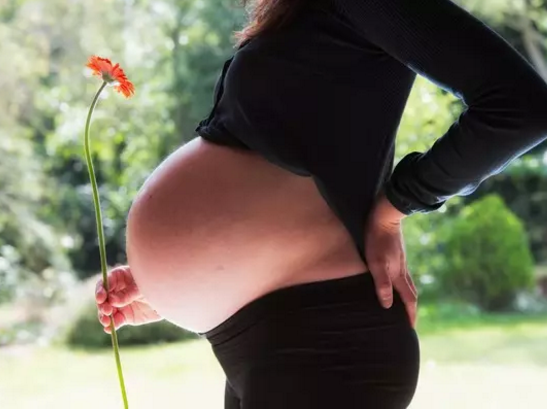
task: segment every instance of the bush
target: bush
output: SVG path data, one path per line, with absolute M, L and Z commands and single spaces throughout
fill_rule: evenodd
M 179 341 L 199 338 L 196 334 L 184 330 L 166 321 L 162 321 L 156 323 L 139 326 L 127 326 L 123 327 L 117 331 L 119 344 L 122 345 L 140 345 Z M 64 340 L 70 346 L 89 348 L 102 348 L 111 346 L 111 337 L 103 331 L 102 327 L 98 321 L 96 305 L 92 304 L 84 307 L 80 313 L 69 327 Z
M 408 266 L 411 275 L 417 287 L 421 302 L 438 300 L 439 296 L 438 285 L 436 278 L 439 268 L 443 266 L 445 262 L 445 257 L 439 249 L 440 242 L 443 226 L 450 222 L 450 216 L 444 212 L 437 212 L 426 214 L 416 214 L 403 221 L 405 247 Z
M 4 326 L 0 327 L 0 347 L 19 344 L 29 344 L 37 341 L 41 335 L 42 323 L 36 320 L 30 320 L 22 322 L 18 322 L 8 326 Z
M 438 280 L 442 292 L 473 303 L 489 311 L 505 310 L 512 306 L 516 296 L 520 291 L 532 288 L 534 281 L 534 265 L 525 230 L 521 221 L 507 207 L 498 195 L 488 195 L 463 209 L 460 215 L 451 222 L 443 241 L 445 262 L 439 272 Z

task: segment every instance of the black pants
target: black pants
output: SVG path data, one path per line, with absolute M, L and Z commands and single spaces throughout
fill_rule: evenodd
M 419 369 L 419 346 L 416 333 L 411 327 L 401 300 L 397 296 L 392 309 L 384 310 L 377 301 L 371 274 L 360 274 L 351 277 L 299 285 L 279 290 L 253 301 L 216 328 L 204 334 L 209 341 L 227 377 L 225 403 L 225 409 L 398 409 L 407 407 L 415 392 Z

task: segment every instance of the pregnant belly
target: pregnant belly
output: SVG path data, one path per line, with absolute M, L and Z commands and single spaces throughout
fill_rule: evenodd
M 300 283 L 340 277 L 361 273 L 365 268 L 348 233 L 320 195 L 312 179 L 295 175 L 268 162 L 257 154 L 212 144 L 197 137 L 169 156 L 148 178 L 134 202 L 127 222 L 127 251 L 128 261 L 139 288 L 151 304 L 162 316 L 182 327 L 202 333 L 218 325 L 250 301 L 276 289 Z

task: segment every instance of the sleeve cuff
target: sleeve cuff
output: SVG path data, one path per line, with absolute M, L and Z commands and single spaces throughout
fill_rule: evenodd
M 414 152 L 407 155 L 397 166 L 395 170 L 384 186 L 384 192 L 386 197 L 393 206 L 399 211 L 407 216 L 416 213 L 428 213 L 437 210 L 444 205 L 445 201 L 438 201 L 433 204 L 428 204 L 426 200 L 420 200 L 421 196 L 431 198 L 431 194 L 427 193 L 423 186 L 420 186 L 413 171 L 413 167 L 417 164 L 414 162 L 420 158 L 422 154 L 418 152 Z

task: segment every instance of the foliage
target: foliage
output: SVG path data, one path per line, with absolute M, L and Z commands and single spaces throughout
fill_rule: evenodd
M 8 345 L 21 344 L 25 344 L 33 342 L 39 338 L 42 328 L 41 322 L 37 321 L 30 321 L 28 322 L 19 322 L 13 325 L 0 327 L 0 347 Z
M 524 223 L 534 257 L 539 263 L 547 261 L 547 248 L 546 244 L 547 233 L 547 189 L 547 159 L 543 165 L 540 160 L 531 156 L 517 160 L 507 172 L 485 181 L 472 197 L 467 199 L 467 204 L 484 196 L 495 193 L 502 197 L 508 206 Z
M 0 302 L 14 296 L 13 290 L 32 276 L 42 276 L 45 271 L 66 271 L 73 268 L 81 279 L 97 271 L 99 264 L 90 188 L 82 156 L 82 135 L 86 109 L 98 84 L 84 77 L 83 65 L 90 54 L 103 55 L 121 63 L 137 88 L 136 96 L 126 104 L 116 104 L 106 93 L 99 103 L 93 126 L 93 149 L 103 203 L 109 265 L 125 262 L 124 241 L 125 218 L 133 197 L 153 168 L 169 153 L 194 137 L 193 129 L 211 108 L 213 87 L 223 62 L 233 51 L 232 31 L 240 28 L 246 15 L 238 0 L 110 0 L 106 1 L 8 0 L 0 3 L 0 54 L 9 57 L 2 60 L 0 83 L 0 240 Z M 544 0 L 457 0 L 492 25 L 539 68 L 541 64 L 536 48 L 544 47 L 547 31 L 547 10 Z M 410 97 L 397 140 L 397 158 L 412 150 L 424 150 L 447 130 L 462 108 L 461 102 L 423 78 L 419 78 Z M 536 183 L 537 175 L 546 170 L 543 161 L 544 147 L 538 147 L 530 156 L 541 165 L 528 167 L 525 180 L 509 169 L 487 182 L 480 192 L 487 193 L 500 190 L 512 209 L 525 220 L 530 231 L 534 254 L 546 261 L 544 218 L 547 212 L 541 193 L 546 191 L 545 181 Z M 436 241 L 441 219 L 428 214 L 427 218 L 413 217 L 408 223 L 411 262 L 425 278 L 439 263 Z M 525 30 L 525 22 L 532 22 L 532 35 Z
M 45 222 L 40 216 L 43 201 L 47 196 L 47 191 L 54 185 L 43 175 L 43 160 L 34 153 L 32 142 L 28 139 L 28 134 L 7 117 L 0 128 L 0 196 L 0 303 L 17 297 L 16 290 L 18 285 L 34 275 L 42 276 L 49 268 L 60 272 L 68 269 L 69 265 L 61 232 Z M 0 112 L 0 121 L 2 121 L 4 112 Z M 0 108 L 3 106 L 0 98 Z
M 111 347 L 111 341 L 110 336 L 105 333 L 97 318 L 97 310 L 95 304 L 88 304 L 82 309 L 68 329 L 65 336 L 65 342 L 71 346 L 89 348 L 98 348 Z M 118 340 L 120 345 L 137 345 L 152 344 L 178 341 L 198 338 L 195 334 L 184 330 L 166 321 L 161 321 L 156 323 L 139 326 L 127 326 L 118 330 Z
M 9 238 L 22 232 L 34 233 L 28 227 L 34 218 L 52 230 L 61 233 L 70 247 L 52 246 L 59 254 L 68 251 L 72 264 L 82 278 L 98 269 L 98 256 L 90 190 L 82 155 L 82 133 L 86 110 L 97 84 L 82 76 L 84 63 L 90 54 L 99 54 L 122 62 L 130 78 L 137 85 L 137 95 L 126 105 L 113 104 L 107 95 L 100 101 L 94 124 L 93 150 L 105 211 L 109 264 L 125 261 L 124 240 L 125 217 L 133 196 L 144 180 L 161 159 L 183 142 L 192 139 L 194 128 L 211 107 L 213 86 L 223 61 L 233 51 L 231 33 L 243 22 L 244 11 L 230 0 L 215 0 L 205 3 L 192 0 L 145 0 L 131 3 L 124 0 L 93 2 L 52 0 L 31 2 L 14 0 L 0 5 L 0 53 L 14 56 L 2 63 L 2 81 L 4 97 L 0 96 L 0 152 L 6 160 L 0 165 L 0 205 L 6 198 L 11 199 L 9 209 L 17 209 L 21 217 L 12 217 L 9 213 L 0 215 L 0 236 Z M 8 231 L 2 224 L 3 215 L 15 225 Z M 21 250 L 21 242 L 11 239 L 8 244 Z
M 502 173 L 486 180 L 473 195 L 460 199 L 451 199 L 448 206 L 454 205 L 454 209 L 492 193 L 500 194 L 505 200 L 507 204 L 523 221 L 529 234 L 530 245 L 535 258 L 539 262 L 547 261 L 547 248 L 545 244 L 547 236 L 547 199 L 547 156 L 545 144 L 541 144 L 522 157 L 516 160 Z M 397 138 L 397 157 L 400 158 L 410 151 L 424 151 L 439 137 L 443 135 L 452 123 L 462 111 L 463 104 L 455 98 L 424 78 L 418 77 L 409 99 Z M 458 0 L 457 2 L 488 23 L 539 69 L 542 63 L 531 58 L 532 44 L 525 45 L 524 21 L 533 20 L 536 33 L 531 35 L 538 47 L 542 47 L 547 56 L 547 9 L 545 1 L 541 0 L 531 2 L 527 5 L 525 0 Z M 432 272 L 441 259 L 437 250 L 438 231 L 442 220 L 436 215 L 414 216 L 406 222 L 407 245 L 411 266 L 419 276 L 428 270 Z M 424 277 L 432 284 L 433 276 L 428 272 Z M 427 259 L 431 259 L 432 265 L 428 265 Z
M 397 157 L 400 158 L 410 151 L 426 151 L 433 142 L 444 134 L 462 110 L 462 104 L 453 96 L 423 77 L 417 77 L 402 118 L 397 137 Z
M 505 327 L 509 331 L 514 331 L 515 327 L 525 324 L 532 324 L 536 323 L 540 325 L 547 323 L 547 315 L 541 312 L 537 313 L 505 312 L 507 313 L 487 313 L 482 311 L 474 305 L 463 301 L 436 301 L 434 302 L 424 302 L 420 303 L 418 325 L 417 329 L 421 335 L 427 335 L 450 330 L 458 330 L 456 331 L 479 329 L 485 329 L 489 327 Z
M 22 299 L 32 300 L 44 306 L 62 298 L 73 281 L 73 275 L 68 268 L 68 262 L 61 252 L 52 247 L 41 248 L 38 244 L 34 247 L 35 253 L 30 249 L 23 248 L 19 250 L 10 245 L 0 245 L 0 303 Z
M 458 217 L 453 219 L 445 228 L 445 236 L 443 250 L 444 262 L 439 271 L 439 279 L 440 287 L 445 294 L 457 297 L 489 310 L 501 310 L 511 307 L 519 291 L 529 289 L 533 286 L 534 276 L 533 269 L 534 265 L 523 224 L 506 206 L 500 196 L 490 195 L 475 202 L 463 209 Z
M 428 214 L 415 214 L 403 221 L 403 229 L 407 262 L 410 273 L 418 289 L 420 296 L 420 300 L 435 299 L 438 294 L 437 272 L 441 268 L 445 261 L 445 257 L 443 253 L 439 251 L 439 245 L 441 237 L 440 233 L 444 224 L 449 222 L 449 216 L 447 213 L 446 208 L 442 208 L 440 211 Z

